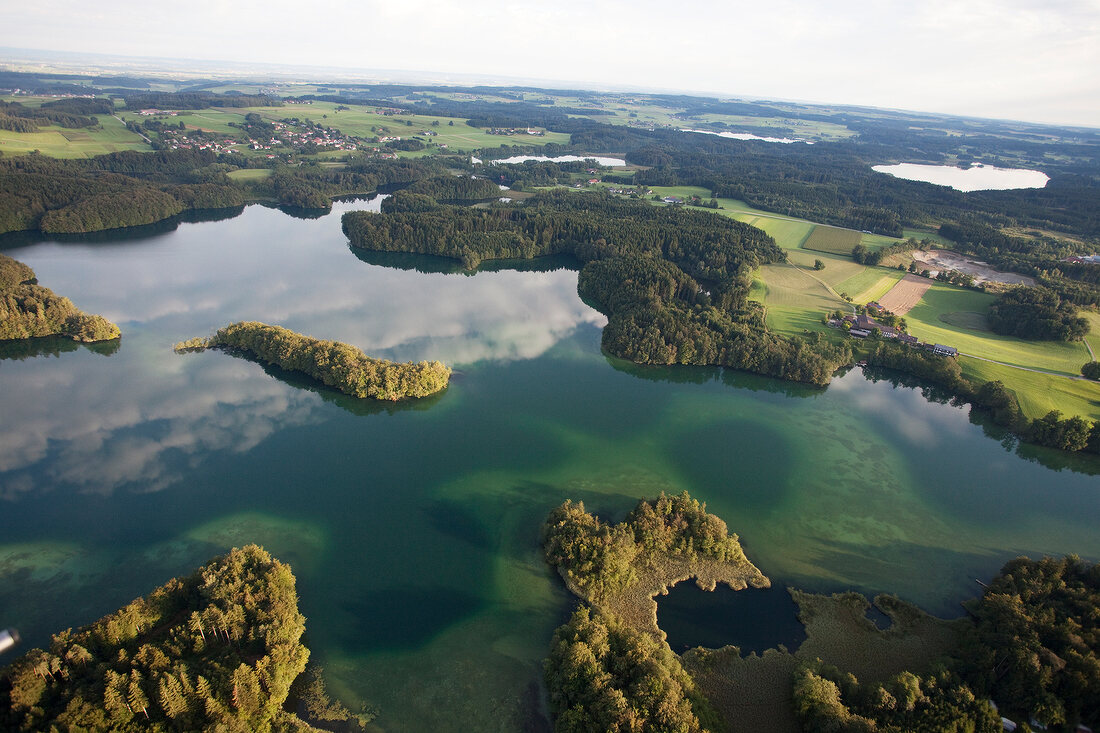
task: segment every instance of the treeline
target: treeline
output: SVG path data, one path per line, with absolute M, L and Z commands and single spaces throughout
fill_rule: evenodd
M 648 634 L 631 629 L 612 616 L 583 608 L 576 611 L 567 623 L 555 631 L 544 667 L 555 732 L 560 733 L 589 733 L 595 731 L 611 733 L 700 733 L 704 731 L 692 705 L 692 698 L 699 700 L 693 682 L 667 644 Z
M 1100 421 L 1092 422 L 1077 415 L 1065 419 L 1059 411 L 1052 411 L 1042 417 L 1029 420 L 1021 412 L 1015 395 L 998 380 L 975 384 L 965 378 L 957 360 L 937 356 L 926 351 L 887 341 L 872 342 L 865 356 L 869 365 L 904 372 L 945 389 L 958 401 L 967 402 L 987 412 L 995 423 L 1016 433 L 1027 442 L 1071 452 L 1083 451 L 1100 454 Z
M 116 339 L 120 337 L 120 328 L 101 316 L 82 312 L 67 298 L 55 295 L 49 288 L 38 285 L 33 270 L 26 265 L 0 253 L 0 340 L 24 339 L 49 336 L 63 336 L 81 342 L 92 342 Z
M 29 107 L 17 102 L 7 102 L 0 100 L 0 119 L 9 119 L 8 126 L 4 128 L 19 132 L 33 132 L 40 125 L 54 125 L 66 128 L 84 128 L 98 126 L 98 121 L 89 114 L 109 114 L 113 107 L 109 100 L 82 99 L 62 99 L 55 102 L 48 102 L 38 107 Z M 16 125 L 11 119 L 21 120 L 24 128 L 29 124 L 31 129 L 15 129 Z
M 444 389 L 448 383 L 451 370 L 440 362 L 398 363 L 366 357 L 359 349 L 344 343 L 314 339 L 283 328 L 256 322 L 240 322 L 225 327 L 204 343 L 198 343 L 194 340 L 176 345 L 179 351 L 218 347 L 244 352 L 265 363 L 287 370 L 300 372 L 354 397 L 396 401 L 401 399 L 424 397 Z
M 502 194 L 498 184 L 483 178 L 474 178 L 467 176 L 444 175 L 418 180 L 404 190 L 411 194 L 419 194 L 429 196 L 441 202 L 448 203 L 469 203 L 499 198 Z
M 1089 323 L 1085 318 L 1078 316 L 1077 308 L 1054 292 L 1044 287 L 1017 287 L 1005 292 L 990 306 L 987 318 L 991 329 L 996 333 L 1032 340 L 1080 341 L 1089 331 Z
M 124 99 L 127 110 L 155 109 L 178 110 L 199 110 L 212 107 L 278 107 L 284 105 L 279 97 L 263 95 L 250 95 L 234 92 L 219 94 L 208 92 L 142 92 L 125 94 Z
M 40 155 L 0 158 L 0 233 L 39 229 L 51 232 L 85 232 L 151 223 L 192 208 L 223 208 L 243 205 L 242 189 L 233 185 L 224 173 L 228 168 L 217 162 L 215 154 L 205 151 L 177 150 L 148 153 L 129 151 L 76 160 L 59 160 Z
M 221 556 L 189 576 L 176 579 L 89 626 L 56 634 L 47 650 L 35 649 L 14 662 L 5 672 L 0 687 L 0 720 L 4 729 L 15 731 L 69 730 L 125 731 L 144 730 L 306 731 L 309 727 L 282 709 L 292 683 L 304 669 L 310 652 L 301 642 L 304 626 L 291 569 L 254 544 Z
M 247 158 L 196 150 L 164 150 L 152 152 L 127 151 L 77 160 L 60 160 L 40 155 L 0 158 L 0 233 L 40 229 L 52 233 L 80 233 L 152 223 L 188 210 L 242 207 L 247 198 L 267 198 L 288 206 L 328 210 L 334 197 L 345 194 L 374 192 L 381 187 L 407 184 L 442 170 L 437 164 L 417 161 L 381 161 L 358 157 L 339 170 L 312 165 L 277 167 L 269 178 L 239 183 L 228 177 L 227 172 L 251 164 Z
M 724 562 L 744 558 L 736 535 L 730 535 L 724 520 L 706 512 L 705 505 L 693 499 L 686 491 L 676 496 L 661 495 L 653 501 L 642 500 L 620 524 L 608 524 L 585 510 L 583 502 L 566 501 L 550 513 L 543 527 L 542 543 L 545 559 L 588 599 L 599 599 L 628 587 L 636 578 L 636 569 L 668 557 L 680 557 L 686 559 L 711 558 Z
M 856 676 L 817 661 L 801 664 L 794 674 L 793 699 L 796 716 L 804 733 L 912 733 L 918 731 L 945 733 L 999 733 L 1003 730 L 1000 717 L 985 699 L 979 697 L 953 673 L 942 669 L 920 676 L 905 671 L 880 684 L 860 683 Z
M 911 237 L 905 240 L 886 247 L 873 250 L 868 248 L 862 244 L 858 244 L 853 247 L 852 254 L 853 260 L 858 263 L 872 266 L 877 265 L 885 258 L 894 254 L 898 254 L 916 249 L 923 244 Z
M 555 191 L 542 193 L 522 205 L 495 205 L 486 210 L 431 206 L 429 201 L 396 202 L 381 216 L 359 211 L 345 214 L 342 225 L 353 246 L 376 251 L 410 252 L 455 258 L 472 270 L 484 259 L 524 259 L 565 252 L 585 263 L 578 283 L 579 294 L 610 317 L 603 334 L 603 346 L 609 353 L 640 363 L 722 365 L 808 383 L 826 384 L 834 370 L 851 357 L 846 345 L 834 347 L 821 340 L 786 339 L 766 332 L 760 307 L 746 301 L 750 272 L 759 265 L 783 260 L 785 255 L 764 232 L 736 221 L 678 207 L 658 207 L 601 193 L 583 194 Z
M 407 184 L 419 180 L 439 171 L 437 164 L 425 161 L 380 161 L 367 158 L 360 158 L 349 162 L 345 167 L 338 169 L 326 168 L 314 165 L 276 167 L 273 174 L 267 178 L 250 183 L 249 187 L 253 194 L 272 198 L 282 205 L 308 209 L 331 209 L 332 199 L 339 195 L 373 193 L 380 188 Z

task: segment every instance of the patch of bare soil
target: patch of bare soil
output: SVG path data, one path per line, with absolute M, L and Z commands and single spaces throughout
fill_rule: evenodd
M 935 273 L 946 270 L 952 270 L 973 276 L 977 283 L 988 282 L 1009 285 L 1025 285 L 1032 286 L 1035 282 L 1033 278 L 1021 274 L 1001 272 L 995 269 L 987 263 L 947 250 L 916 250 L 911 254 L 920 269 L 927 269 Z
M 933 281 L 927 278 L 911 274 L 907 274 L 885 295 L 877 301 L 887 310 L 897 315 L 904 315 L 920 301 L 926 291 L 931 288 Z

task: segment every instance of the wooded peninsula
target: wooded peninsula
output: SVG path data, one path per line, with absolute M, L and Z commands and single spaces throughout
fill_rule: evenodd
M 344 343 L 310 338 L 281 327 L 255 322 L 240 322 L 226 326 L 207 339 L 197 338 L 175 344 L 176 352 L 200 351 L 209 348 L 219 348 L 244 353 L 257 359 L 262 363 L 305 374 L 328 386 L 355 397 L 394 401 L 410 398 L 422 398 L 447 388 L 451 370 L 440 362 L 399 363 L 367 357 L 361 350 Z
M 121 337 L 118 326 L 101 316 L 82 312 L 67 298 L 58 296 L 49 289 L 38 284 L 33 270 L 24 264 L 0 253 L 0 340 L 26 339 L 50 336 L 61 336 L 85 343 L 113 340 Z

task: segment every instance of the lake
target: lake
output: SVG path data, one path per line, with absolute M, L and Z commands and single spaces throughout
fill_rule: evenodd
M 965 192 L 984 190 L 1001 190 L 1035 188 L 1043 188 L 1050 179 L 1047 175 L 1039 171 L 1023 169 L 1008 169 L 976 164 L 966 169 L 953 166 L 902 163 L 891 165 L 875 165 L 872 170 L 908 180 L 921 181 L 949 187 Z
M 686 132 L 713 135 L 724 138 L 748 141 L 752 140 L 783 144 L 802 143 L 811 145 L 814 143 L 798 138 L 760 136 L 748 133 L 737 133 L 726 131 L 714 131 L 694 129 L 681 129 L 681 132 Z
M 504 164 L 516 164 L 530 161 L 553 162 L 557 163 L 580 162 L 591 160 L 600 166 L 611 167 L 621 167 L 626 166 L 626 160 L 618 158 L 597 156 L 587 156 L 567 155 L 553 156 L 531 155 L 517 155 L 506 158 L 489 161 L 493 163 Z
M 257 542 L 293 566 L 314 660 L 324 664 L 332 689 L 353 708 L 368 701 L 385 731 L 516 730 L 538 710 L 540 670 L 552 630 L 568 616 L 574 601 L 542 562 L 538 531 L 548 511 L 569 497 L 618 520 L 641 498 L 688 489 L 722 517 L 776 587 L 892 593 L 948 616 L 1006 561 L 1018 554 L 1073 553 L 1100 558 L 1100 464 L 1093 458 L 1003 444 L 960 408 L 854 369 L 822 390 L 716 368 L 642 368 L 603 356 L 599 336 L 606 319 L 576 296 L 577 273 L 568 260 L 500 265 L 469 275 L 443 259 L 353 252 L 339 228 L 343 211 L 377 207 L 377 200 L 338 203 L 330 215 L 307 220 L 255 205 L 234 218 L 61 241 L 4 239 L 6 253 L 32 266 L 43 284 L 119 324 L 124 335 L 116 352 L 49 342 L 0 350 L 0 626 L 20 629 L 26 650 L 60 629 L 85 624 L 235 545 Z M 418 403 L 376 404 L 359 401 L 219 351 L 176 355 L 171 345 L 243 319 L 261 320 L 320 338 L 348 341 L 371 355 L 399 360 L 442 359 L 456 368 L 448 391 Z

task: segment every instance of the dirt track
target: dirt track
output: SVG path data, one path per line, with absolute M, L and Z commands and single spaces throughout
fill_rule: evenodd
M 933 283 L 930 279 L 911 274 L 907 274 L 884 296 L 877 301 L 887 310 L 897 315 L 903 315 L 913 308 L 920 300 Z

